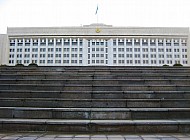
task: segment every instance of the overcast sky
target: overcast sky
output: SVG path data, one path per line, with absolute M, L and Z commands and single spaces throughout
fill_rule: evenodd
M 142 26 L 149 27 L 147 26 L 166 27 L 190 27 L 190 0 L 0 0 L 0 33 L 6 33 L 7 27 L 32 27 L 73 26 L 77 26 L 86 25 L 97 22 L 97 15 L 95 15 L 96 9 L 98 3 L 98 22 L 115 26 Z

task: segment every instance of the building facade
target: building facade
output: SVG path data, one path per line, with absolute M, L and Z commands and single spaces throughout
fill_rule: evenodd
M 185 66 L 190 66 L 190 54 L 189 46 L 190 48 L 189 28 L 179 28 L 137 27 L 114 27 L 110 25 L 98 24 L 92 24 L 90 25 L 86 25 L 79 27 L 50 27 L 44 28 L 40 27 L 26 28 L 8 28 L 6 35 L 0 35 L 1 45 L 1 64 L 13 66 L 17 64 L 23 64 L 27 66 L 31 63 L 35 63 L 41 66 L 162 66 L 166 64 L 171 66 L 175 64 L 179 63 Z

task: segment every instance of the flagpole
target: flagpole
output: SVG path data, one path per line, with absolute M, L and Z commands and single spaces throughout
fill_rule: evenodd
M 98 12 L 97 14 L 97 25 L 98 23 Z
M 98 8 L 99 8 L 97 3 L 96 13 L 95 13 L 97 17 L 97 25 L 99 21 L 98 20 Z

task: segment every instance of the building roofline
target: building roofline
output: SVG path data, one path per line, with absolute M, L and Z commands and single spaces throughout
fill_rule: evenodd
M 9 36 L 26 35 L 78 35 L 103 35 L 159 35 L 189 35 L 189 27 L 118 27 L 110 25 L 100 24 L 91 24 L 89 25 L 78 26 L 64 27 L 7 27 L 7 33 Z M 96 29 L 100 29 L 98 33 Z

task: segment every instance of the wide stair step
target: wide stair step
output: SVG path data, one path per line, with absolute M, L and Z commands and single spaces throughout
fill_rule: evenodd
M 136 133 L 190 133 L 190 67 L 108 67 L 100 66 L 98 67 L 0 67 L 0 131 L 56 131 L 76 133 L 80 132 L 85 133 L 121 133 L 125 132 Z
M 140 120 L 147 119 L 147 118 L 151 120 L 154 119 L 168 119 L 166 118 L 175 119 L 189 119 L 190 117 L 190 108 L 41 108 L 33 107 L 35 108 L 29 107 L 0 107 L 0 110 L 1 118 L 14 118 L 14 119 L 18 118 L 27 119 L 68 119 L 72 120 L 76 119 L 89 120 L 113 120 L 111 119 L 120 120 Z
M 79 120 L 81 119 L 74 120 L 42 119 L 2 119 L 4 118 L 0 119 L 0 126 L 3 130 L 14 131 L 41 131 L 72 132 L 93 133 L 101 132 L 102 133 L 108 132 L 119 133 L 125 132 L 136 133 L 180 133 L 189 132 L 190 121 L 189 119 L 185 120 L 175 119 L 177 120 L 168 120 L 170 119 L 162 120 Z

